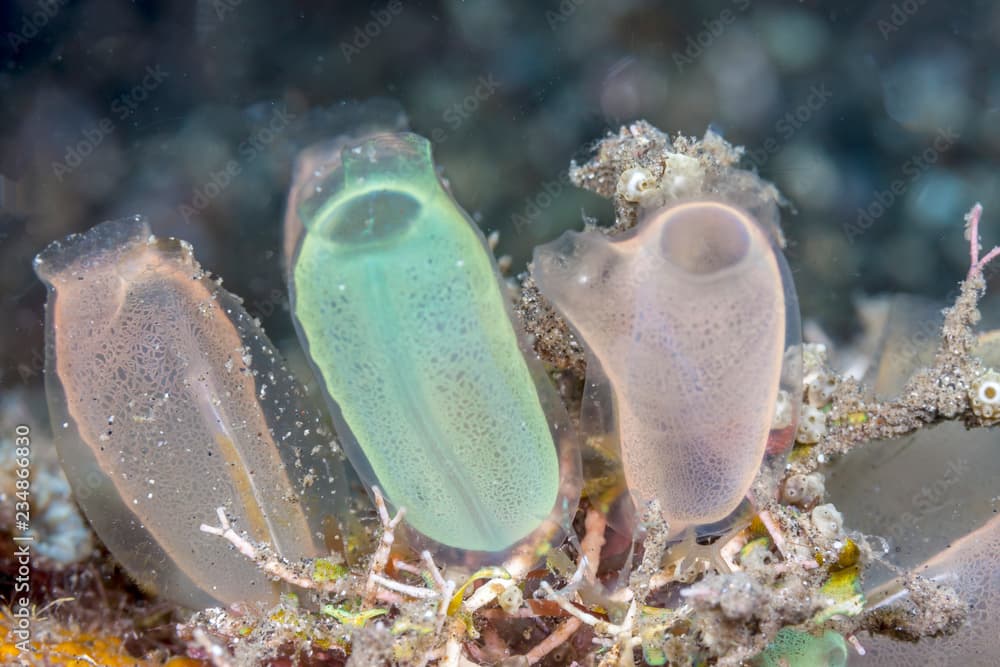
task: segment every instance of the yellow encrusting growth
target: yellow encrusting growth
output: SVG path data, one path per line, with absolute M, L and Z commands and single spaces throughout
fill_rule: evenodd
M 183 657 L 175 657 L 165 660 L 133 657 L 126 649 L 122 638 L 113 634 L 99 631 L 86 631 L 79 628 L 66 627 L 50 619 L 33 618 L 36 637 L 29 642 L 29 651 L 21 651 L 24 646 L 12 640 L 10 618 L 3 614 L 0 618 L 0 632 L 4 637 L 0 644 L 0 662 L 4 665 L 44 665 L 54 667 L 93 667 L 97 665 L 104 667 L 206 667 L 206 662 Z

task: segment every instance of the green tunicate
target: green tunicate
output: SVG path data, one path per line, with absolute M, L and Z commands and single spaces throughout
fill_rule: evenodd
M 435 173 L 429 142 L 416 134 L 375 134 L 343 149 L 327 178 L 293 191 L 303 229 L 292 264 L 292 300 L 298 331 L 334 409 L 338 429 L 352 461 L 369 484 L 377 484 L 392 504 L 407 508 L 406 519 L 417 531 L 442 544 L 466 550 L 494 552 L 505 549 L 532 532 L 551 514 L 560 496 L 560 453 L 547 415 L 549 391 L 529 365 L 511 319 L 495 264 L 480 231 L 442 186 Z
M 758 656 L 757 663 L 761 667 L 845 667 L 848 655 L 845 639 L 839 634 L 830 630 L 825 631 L 820 637 L 790 628 L 781 629 L 766 650 Z

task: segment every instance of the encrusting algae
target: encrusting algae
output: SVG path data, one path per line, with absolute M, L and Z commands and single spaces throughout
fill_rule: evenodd
M 90 632 L 77 627 L 62 627 L 50 621 L 44 624 L 45 628 L 38 627 L 38 637 L 30 643 L 30 649 L 26 652 L 15 642 L 4 640 L 0 645 L 0 665 L 44 665 L 48 667 L 124 667 L 204 667 L 206 663 L 200 660 L 179 656 L 163 659 L 155 658 L 138 658 L 129 652 L 122 637 L 108 632 Z M 12 629 L 5 615 L 0 621 L 0 630 L 6 634 Z
M 790 337 L 793 294 L 780 263 L 779 193 L 739 164 L 741 152 L 710 131 L 702 141 L 666 135 L 641 121 L 605 138 L 588 164 L 570 167 L 573 182 L 613 199 L 617 220 L 576 237 L 602 259 L 564 275 L 591 278 L 607 292 L 550 280 L 576 261 L 575 254 L 542 249 L 523 280 L 516 308 L 523 331 L 506 319 L 513 351 L 523 360 L 517 338 L 527 333 L 584 435 L 585 484 L 602 492 L 583 494 L 567 543 L 547 545 L 534 556 L 546 566 L 529 572 L 502 558 L 484 566 L 394 539 L 407 517 L 405 462 L 370 448 L 388 446 L 376 436 L 359 445 L 381 485 L 371 485 L 381 527 L 366 567 L 312 551 L 304 561 L 279 555 L 285 549 L 225 498 L 171 518 L 190 539 L 209 540 L 256 573 L 246 578 L 282 579 L 285 591 L 276 604 L 266 600 L 202 609 L 177 627 L 187 657 L 215 665 L 473 665 L 592 664 L 607 667 L 634 665 L 880 665 L 901 649 L 876 633 L 921 637 L 932 650 L 951 651 L 949 641 L 964 642 L 971 664 L 996 664 L 1000 657 L 983 639 L 982 620 L 999 589 L 987 551 L 995 552 L 995 519 L 957 542 L 958 549 L 926 558 L 926 564 L 887 583 L 895 595 L 865 586 L 864 572 L 877 563 L 893 567 L 881 536 L 862 534 L 827 497 L 827 467 L 840 455 L 944 421 L 979 427 L 995 423 L 996 372 L 976 356 L 977 303 L 985 287 L 983 271 L 998 251 L 978 255 L 979 205 L 969 213 L 970 270 L 944 323 L 932 364 L 913 373 L 898 397 L 879 397 L 831 369 L 825 348 Z M 389 172 L 373 170 L 389 140 L 430 153 L 414 134 L 355 137 L 325 175 L 337 175 L 356 158 L 382 194 L 346 193 L 364 199 L 362 209 L 334 198 L 324 215 L 300 221 L 298 258 L 336 243 L 396 245 L 423 214 L 397 197 Z M 756 262 L 739 284 L 754 293 L 761 312 L 719 307 L 724 316 L 703 322 L 665 294 L 643 295 L 629 316 L 652 326 L 628 329 L 629 344 L 651 337 L 675 352 L 672 369 L 651 367 L 664 361 L 652 353 L 637 372 L 629 370 L 630 355 L 606 340 L 608 311 L 631 305 L 637 279 L 617 249 L 635 246 L 694 275 L 677 278 L 678 290 L 708 276 L 721 279 Z M 553 436 L 526 426 L 542 439 L 539 462 L 522 467 L 507 459 L 523 444 L 502 424 L 489 424 L 491 447 L 515 447 L 494 461 L 468 461 L 454 442 L 405 449 L 409 456 L 438 455 L 443 485 L 472 474 L 489 491 L 479 467 L 515 477 L 539 475 L 541 498 L 512 498 L 524 515 L 544 519 L 558 493 L 548 468 L 557 468 Z M 412 526 L 437 542 L 470 550 L 503 548 L 532 528 L 526 523 L 464 542 L 466 524 L 435 526 L 433 502 L 415 491 Z M 427 201 L 451 209 L 476 257 L 445 255 L 416 243 L 418 259 L 475 263 L 499 319 L 507 318 L 495 269 L 482 238 L 442 190 Z M 373 254 L 360 261 L 359 274 L 314 281 L 327 291 L 357 277 L 359 289 L 389 288 L 363 264 L 384 261 Z M 644 466 L 681 466 L 681 479 L 698 482 L 662 491 L 661 480 L 644 487 Z M 640 436 L 650 426 L 648 404 L 678 411 L 653 439 Z M 106 424 L 80 417 L 74 427 L 99 453 Z M 300 320 L 316 316 L 300 309 L 309 273 L 296 260 L 291 266 Z M 413 398 L 394 432 L 434 412 Z M 470 329 L 460 306 L 436 321 L 445 328 Z M 177 373 L 201 367 L 192 383 L 212 372 L 209 362 L 193 353 Z M 670 339 L 694 318 L 710 330 L 707 335 Z M 634 494 L 634 520 L 624 534 L 617 514 Z M 61 369 L 59 380 L 80 397 L 102 393 L 71 382 Z M 759 356 L 725 356 L 734 337 Z M 127 489 L 129 471 L 113 468 L 107 483 Z M 340 406 L 347 391 L 326 376 L 327 391 Z M 440 186 L 432 167 L 415 201 Z M 316 326 L 299 322 L 315 359 Z M 576 497 L 566 493 L 558 510 L 572 519 Z M 228 405 L 210 401 L 199 404 L 220 420 Z M 363 439 L 349 408 L 341 406 L 352 436 Z M 118 269 L 128 275 L 142 275 L 143 265 L 130 260 Z M 596 409 L 593 379 L 610 380 Z M 703 444 L 684 450 L 672 439 L 679 433 Z M 402 207 L 408 216 L 401 227 L 383 224 Z M 102 539 L 109 540 L 92 507 L 87 513 Z M 89 644 L 94 652 L 117 650 L 118 643 Z M 54 285 L 60 274 L 44 267 L 39 273 Z M 138 253 L 149 230 L 135 228 Z M 449 434 L 441 425 L 423 425 L 427 433 Z M 480 357 L 498 354 L 488 346 L 471 351 Z M 130 569 L 141 582 L 144 565 L 133 563 Z M 356 303 L 351 317 L 371 316 Z M 519 389 L 538 386 L 529 373 Z M 726 439 L 730 449 L 716 448 L 711 439 Z M 316 508 L 302 503 L 304 523 Z M 232 348 L 245 345 L 246 326 Z M 291 488 L 308 499 L 310 486 Z M 482 497 L 506 498 L 506 490 Z M 698 530 L 677 532 L 687 522 Z

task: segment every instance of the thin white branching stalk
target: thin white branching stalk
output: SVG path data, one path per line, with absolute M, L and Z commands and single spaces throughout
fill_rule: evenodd
M 606 621 L 578 608 L 569 598 L 575 595 L 576 582 L 572 580 L 585 578 L 594 582 L 599 565 L 600 550 L 604 541 L 603 534 L 607 519 L 590 509 L 585 525 L 588 532 L 581 544 L 581 557 L 578 569 L 573 578 L 565 589 L 557 591 L 546 581 L 541 582 L 540 589 L 547 599 L 554 602 L 565 612 L 571 616 L 556 632 L 566 641 L 583 623 L 592 627 L 595 633 L 606 638 L 609 645 L 618 645 L 621 651 L 630 651 L 640 640 L 634 636 L 634 629 L 639 603 L 630 590 L 626 598 L 629 604 L 628 610 L 621 624 L 616 624 Z M 544 642 L 527 655 L 529 664 L 533 664 L 558 645 L 553 642 Z
M 575 593 L 576 587 L 584 580 L 594 584 L 600 563 L 600 554 L 605 542 L 606 516 L 592 507 L 587 513 L 585 520 L 585 533 L 581 543 L 581 554 L 578 567 L 562 595 L 567 596 L 570 588 Z M 569 640 L 583 624 L 583 620 L 575 615 L 564 621 L 545 639 L 526 653 L 525 657 L 529 665 L 534 665 L 551 652 Z
M 425 599 L 434 599 L 440 595 L 437 591 L 424 587 L 405 584 L 379 574 L 371 573 L 367 580 L 375 587 L 376 594 L 379 586 L 414 598 Z
M 581 620 L 575 617 L 571 617 L 559 625 L 559 627 L 524 655 L 529 665 L 533 665 L 540 661 L 552 651 L 566 643 L 583 624 Z
M 970 267 L 967 275 L 967 279 L 971 279 L 976 273 L 980 273 L 987 264 L 1000 254 L 1000 246 L 995 246 L 980 260 L 979 253 L 981 249 L 978 230 L 983 209 L 981 204 L 978 201 L 969 212 L 965 215 L 966 227 L 966 238 L 970 243 Z
M 206 657 L 214 667 L 236 667 L 236 662 L 233 660 L 228 651 L 224 646 L 212 640 L 204 629 L 200 628 L 195 628 L 193 632 L 193 642 L 200 648 L 205 651 Z
M 846 640 L 852 647 L 859 656 L 864 656 L 868 653 L 865 648 L 854 634 L 846 634 Z
M 263 572 L 289 584 L 307 590 L 313 590 L 329 593 L 336 593 L 341 587 L 337 582 L 318 582 L 295 571 L 291 565 L 275 555 L 270 553 L 270 548 L 265 545 L 256 545 L 246 537 L 239 534 L 232 528 L 224 507 L 216 508 L 220 526 L 210 526 L 202 523 L 199 529 L 203 532 L 221 537 L 225 539 L 247 558 L 256 562 Z
M 634 595 L 630 602 L 629 609 L 622 624 L 618 625 L 602 619 L 580 609 L 569 601 L 561 592 L 555 591 L 548 582 L 544 581 L 540 585 L 540 589 L 548 600 L 555 602 L 562 610 L 586 624 L 592 627 L 597 634 L 613 637 L 617 637 L 630 632 L 631 625 L 634 620 L 636 605 Z
M 436 633 L 440 634 L 448 615 L 448 610 L 450 603 L 455 591 L 456 585 L 454 581 L 444 579 L 444 577 L 434 561 L 429 551 L 424 550 L 421 555 L 422 559 L 427 567 L 436 586 L 441 599 L 439 607 L 438 616 L 436 627 Z
M 390 518 L 382 493 L 377 486 L 373 486 L 372 491 L 382 528 L 382 534 L 377 548 L 372 557 L 368 572 L 363 603 L 363 608 L 369 608 L 375 604 L 378 587 L 388 580 L 383 577 L 391 552 L 392 546 L 395 540 L 395 530 L 405 515 L 405 508 L 400 507 L 394 517 Z

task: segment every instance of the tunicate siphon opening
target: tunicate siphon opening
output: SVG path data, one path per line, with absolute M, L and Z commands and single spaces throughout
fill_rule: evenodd
M 376 241 L 384 241 L 405 231 L 420 214 L 421 204 L 409 194 L 387 190 L 378 190 L 355 197 L 345 202 L 335 211 L 321 228 L 321 233 L 334 242 L 359 244 Z
M 746 256 L 750 243 L 749 225 L 755 224 L 738 210 L 720 203 L 710 202 L 696 202 L 668 209 L 664 214 L 665 218 L 660 241 L 664 258 L 685 271 L 697 274 L 711 274 L 734 265 Z

